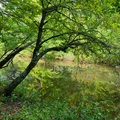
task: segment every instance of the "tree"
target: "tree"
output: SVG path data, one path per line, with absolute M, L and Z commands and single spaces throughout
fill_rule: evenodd
M 65 52 L 69 49 L 78 49 L 82 51 L 87 54 L 93 53 L 97 55 L 107 52 L 109 48 L 109 42 L 102 32 L 104 32 L 107 19 L 104 18 L 110 13 L 105 11 L 107 5 L 109 10 L 111 6 L 106 4 L 106 0 L 104 2 L 95 0 L 94 1 L 80 0 L 39 0 L 24 0 L 14 1 L 4 0 L 1 2 L 2 6 L 1 11 L 2 17 L 0 18 L 2 22 L 2 26 L 0 31 L 1 37 L 1 41 L 0 45 L 1 45 L 4 52 L 2 59 L 0 63 L 0 68 L 4 67 L 14 56 L 27 47 L 34 44 L 33 48 L 33 52 L 32 58 L 29 64 L 23 72 L 14 80 L 3 89 L 1 90 L 1 94 L 4 94 L 6 96 L 10 96 L 13 91 L 25 78 L 29 73 L 36 65 L 39 60 L 47 53 L 53 51 L 61 51 Z M 3 64 L 2 61 L 6 61 Z

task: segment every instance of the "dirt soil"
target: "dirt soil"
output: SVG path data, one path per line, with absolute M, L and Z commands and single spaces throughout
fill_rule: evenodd
M 20 111 L 22 107 L 22 103 L 20 101 L 16 100 L 16 101 L 8 103 L 8 102 L 1 105 L 0 106 L 0 120 L 4 118 L 5 118 L 6 115 L 12 115 L 18 112 L 20 112 Z

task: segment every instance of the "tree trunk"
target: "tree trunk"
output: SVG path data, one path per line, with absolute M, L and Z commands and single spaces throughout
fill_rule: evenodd
M 24 71 L 25 72 L 23 72 L 14 80 L 0 92 L 0 94 L 4 94 L 4 96 L 11 96 L 11 94 L 14 90 L 24 79 L 35 66 L 37 63 L 39 59 L 35 59 L 33 58 L 30 63 Z
M 69 47 L 67 46 L 61 46 L 63 47 L 59 46 L 61 47 L 55 47 L 49 48 L 45 50 L 44 50 L 39 54 L 37 56 L 37 51 L 34 51 L 34 53 L 31 61 L 27 67 L 24 71 L 25 72 L 23 72 L 14 80 L 7 86 L 1 91 L 0 90 L 0 94 L 4 94 L 6 96 L 11 96 L 11 94 L 14 90 L 24 79 L 29 73 L 36 65 L 40 58 L 46 54 L 47 52 L 54 51 L 64 51 Z

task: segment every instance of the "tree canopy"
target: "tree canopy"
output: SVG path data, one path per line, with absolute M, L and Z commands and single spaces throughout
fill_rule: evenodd
M 99 56 L 102 53 L 106 54 L 110 52 L 111 44 L 114 44 L 117 40 L 117 47 L 120 43 L 119 38 L 120 38 L 119 29 L 120 24 L 119 21 L 120 13 L 118 1 L 110 0 L 112 1 L 106 0 L 76 0 L 21 0 L 17 1 L 5 0 L 1 0 L 0 15 L 1 13 L 0 20 L 1 24 L 0 25 L 0 47 L 2 52 L 0 53 L 1 57 L 0 64 L 0 68 L 5 67 L 14 57 L 17 54 L 21 51 L 32 45 L 31 50 L 32 48 L 33 53 L 31 61 L 25 70 L 14 80 L 6 87 L 0 92 L 6 95 L 10 95 L 12 92 L 22 81 L 29 73 L 32 69 L 37 63 L 45 54 L 51 51 L 60 51 L 67 52 L 68 48 L 73 49 L 77 49 L 84 52 L 86 54 L 94 54 Z

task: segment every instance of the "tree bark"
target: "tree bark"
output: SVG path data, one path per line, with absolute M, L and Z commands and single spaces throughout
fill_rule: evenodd
M 15 55 L 16 55 L 20 52 L 34 43 L 33 41 L 25 45 L 18 48 L 7 55 L 4 59 L 0 61 L 0 69 L 2 69 L 11 59 L 15 57 Z
M 41 43 L 42 29 L 44 25 L 44 21 L 46 17 L 46 11 L 43 10 L 42 12 L 42 16 L 41 21 L 39 26 L 38 35 L 35 48 L 34 48 L 32 60 L 31 61 L 27 67 L 24 71 L 25 72 L 23 72 L 14 80 L 6 87 L 0 92 L 0 94 L 4 94 L 6 96 L 10 96 L 13 91 L 24 79 L 35 66 L 41 57 L 49 51 L 49 50 L 42 51 L 41 54 L 38 55 L 39 51 L 40 47 L 41 49 L 40 41 Z
M 25 72 L 23 72 L 14 80 L 0 92 L 0 94 L 4 94 L 4 96 L 11 96 L 11 95 L 14 90 L 25 78 L 29 73 L 35 66 L 37 63 L 39 59 L 33 58 L 30 63 L 24 71 Z
M 4 96 L 11 96 L 11 95 L 14 90 L 25 78 L 29 73 L 36 65 L 40 58 L 46 54 L 47 52 L 54 51 L 64 51 L 70 46 L 62 46 L 64 47 L 60 46 L 62 47 L 55 47 L 49 48 L 45 50 L 43 50 L 38 56 L 37 54 L 37 50 L 35 55 L 34 53 L 34 56 L 33 56 L 31 61 L 27 67 L 24 71 L 25 72 L 23 72 L 14 80 L 7 86 L 2 90 L 1 89 L 0 94 L 4 94 Z

